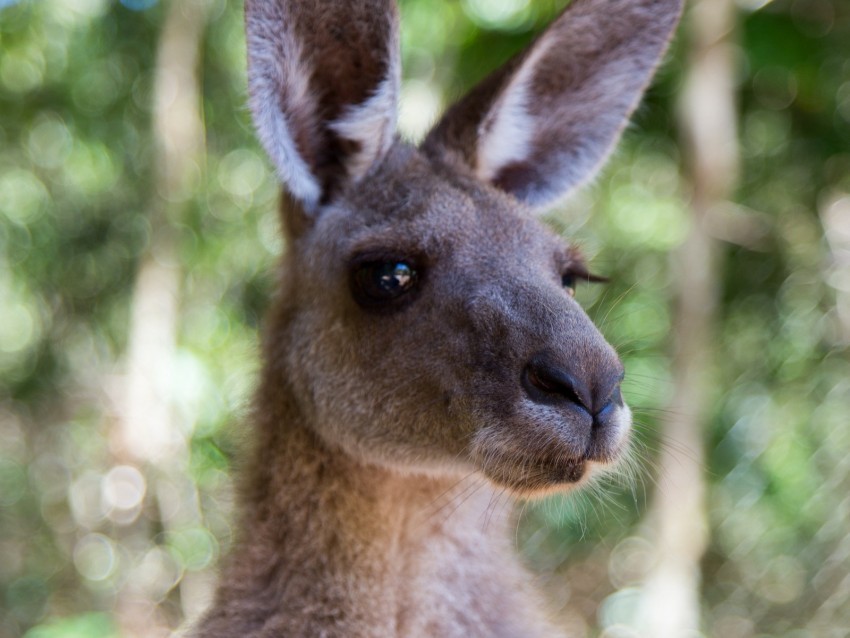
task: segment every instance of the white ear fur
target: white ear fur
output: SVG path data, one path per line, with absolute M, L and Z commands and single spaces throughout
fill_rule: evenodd
M 303 62 L 299 44 L 293 39 L 286 42 L 289 50 L 285 56 L 277 56 L 262 43 L 255 44 L 252 63 L 249 67 L 250 103 L 259 139 L 276 168 L 280 179 L 296 199 L 301 200 L 307 210 L 316 209 L 321 195 L 320 184 L 300 154 L 290 132 L 293 128 L 282 108 L 279 86 L 285 81 L 292 101 L 304 105 L 304 110 L 315 111 L 316 105 L 309 88 L 309 71 Z M 251 34 L 249 30 L 249 47 Z
M 554 42 L 544 36 L 513 76 L 510 82 L 488 112 L 478 129 L 478 144 L 475 171 L 478 178 L 488 182 L 494 180 L 504 167 L 528 159 L 532 151 L 532 137 L 535 130 L 535 120 L 527 108 L 530 97 L 530 85 L 536 65 Z
M 392 143 L 397 121 L 398 92 L 400 83 L 400 66 L 397 59 L 394 59 L 387 78 L 380 84 L 373 95 L 366 101 L 359 105 L 348 107 L 344 115 L 328 126 L 342 137 L 359 143 L 361 149 L 348 159 L 346 164 L 349 175 L 355 182 L 361 178 L 385 155 Z

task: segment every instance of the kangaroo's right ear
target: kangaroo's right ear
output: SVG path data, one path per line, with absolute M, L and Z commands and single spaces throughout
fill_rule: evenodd
M 358 180 L 382 159 L 392 143 L 395 132 L 400 70 L 397 9 L 393 0 L 246 0 L 246 19 L 250 103 L 259 137 L 290 194 L 310 216 L 345 183 Z

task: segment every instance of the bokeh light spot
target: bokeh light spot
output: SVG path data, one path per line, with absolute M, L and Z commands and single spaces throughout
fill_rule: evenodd
M 9 170 L 0 176 L 0 213 L 7 218 L 22 225 L 29 224 L 37 218 L 45 211 L 51 200 L 49 193 L 43 183 L 31 172 L 21 168 Z
M 216 557 L 218 553 L 218 545 L 215 539 L 207 529 L 201 528 L 186 528 L 167 533 L 168 545 L 175 551 L 185 569 L 195 571 L 208 567 Z
M 0 310 L 0 353 L 17 353 L 25 350 L 32 345 L 41 332 L 39 319 L 37 314 L 23 299 L 19 300 L 10 299 Z
M 101 499 L 101 476 L 93 472 L 87 472 L 71 484 L 69 491 L 69 504 L 74 518 L 81 527 L 90 529 L 96 526 L 103 518 Z
M 93 533 L 87 535 L 80 540 L 74 548 L 73 557 L 74 564 L 81 575 L 88 580 L 97 582 L 105 580 L 111 576 L 115 569 L 117 560 L 116 549 L 112 540 L 101 534 Z
M 132 577 L 138 586 L 147 592 L 150 597 L 155 600 L 161 600 L 181 579 L 183 572 L 181 567 L 171 554 L 158 547 L 154 547 L 146 553 L 143 559 L 133 571 Z
M 114 163 L 112 153 L 106 145 L 100 142 L 85 142 L 78 140 L 68 157 L 64 167 L 63 176 L 66 184 L 72 192 L 86 198 L 99 194 L 113 186 L 118 177 L 118 168 Z
M 415 142 L 421 140 L 436 120 L 442 108 L 442 99 L 439 91 L 434 83 L 421 80 L 408 80 L 403 83 L 400 98 L 399 128 L 405 136 Z
M 260 186 L 267 177 L 266 165 L 257 154 L 249 150 L 239 149 L 227 154 L 220 163 L 218 172 L 220 185 L 232 195 L 245 198 L 251 196 Z
M 530 0 L 462 0 L 462 6 L 464 11 L 469 18 L 484 28 L 510 30 L 524 26 L 530 20 Z
M 70 26 L 77 22 L 84 22 L 102 16 L 108 11 L 110 3 L 109 0 L 55 0 L 54 7 L 58 9 L 65 22 Z
M 650 568 L 653 557 L 653 547 L 647 540 L 637 537 L 627 537 L 616 546 L 609 557 L 609 574 L 612 584 L 619 588 L 624 588 L 637 585 L 641 582 Z
M 111 520 L 123 524 L 128 524 L 138 517 L 146 490 L 146 483 L 144 477 L 139 470 L 131 466 L 123 465 L 112 468 L 104 477 L 102 483 L 102 502 L 107 515 Z
M 45 69 L 45 61 L 41 52 L 34 49 L 14 49 L 9 51 L 5 51 L 0 59 L 0 82 L 10 91 L 16 93 L 25 93 L 39 87 L 43 81 Z
M 109 616 L 103 613 L 92 612 L 58 619 L 54 619 L 31 629 L 25 634 L 23 638 L 119 638 L 119 634 Z
M 27 139 L 27 149 L 30 159 L 39 166 L 46 168 L 56 168 L 62 165 L 72 147 L 72 137 L 66 125 L 59 117 L 48 115 L 38 121 L 29 132 Z
M 632 638 L 638 638 L 639 634 L 628 628 L 634 624 L 637 613 L 640 597 L 640 591 L 635 588 L 624 588 L 612 594 L 605 599 L 600 606 L 598 613 L 600 624 L 608 632 L 602 635 L 613 637 Z

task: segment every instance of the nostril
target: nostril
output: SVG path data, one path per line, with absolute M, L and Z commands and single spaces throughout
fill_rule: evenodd
M 615 410 L 617 406 L 614 400 L 611 400 L 602 407 L 598 412 L 593 415 L 596 421 L 601 421 L 608 418 Z
M 623 398 L 621 388 L 621 383 L 625 375 L 621 373 L 616 376 L 611 378 L 608 382 L 600 385 L 598 391 L 594 396 L 595 401 L 594 406 L 598 405 L 602 406 L 595 415 L 614 407 L 623 404 Z
M 590 403 L 587 397 L 587 391 L 581 383 L 567 372 L 549 364 L 540 357 L 535 357 L 526 367 L 523 374 L 523 384 L 528 394 L 537 402 L 550 403 L 554 401 L 566 400 L 583 408 L 591 413 Z

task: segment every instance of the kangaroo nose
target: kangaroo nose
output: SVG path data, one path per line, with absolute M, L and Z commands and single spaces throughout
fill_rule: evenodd
M 574 374 L 563 365 L 558 365 L 551 356 L 543 353 L 533 356 L 523 371 L 522 380 L 525 391 L 536 403 L 555 404 L 566 401 L 583 408 L 586 412 L 595 417 L 619 401 L 619 385 L 623 377 L 622 369 L 605 366 L 605 370 L 599 371 L 589 379 L 587 374 L 581 376 Z

